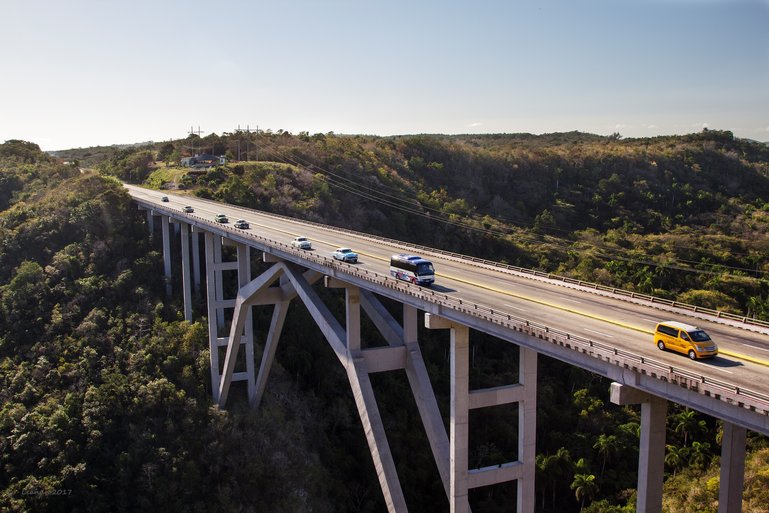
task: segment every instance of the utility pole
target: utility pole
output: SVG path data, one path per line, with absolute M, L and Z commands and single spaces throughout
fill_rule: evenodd
M 239 134 L 238 139 L 238 160 L 242 159 L 241 158 L 241 151 L 242 133 L 246 132 L 247 135 L 246 140 L 247 145 L 246 150 L 246 161 L 250 160 L 249 159 L 250 143 L 251 138 L 250 135 L 250 125 L 247 125 L 247 129 L 241 129 L 239 124 L 238 128 L 234 130 Z
M 238 125 L 234 132 L 238 134 L 237 147 L 237 160 L 240 161 L 241 159 L 241 142 L 242 136 L 240 135 L 241 131 L 240 125 Z
M 191 126 L 190 129 L 189 134 L 191 135 L 196 134 L 199 138 L 201 133 L 204 133 L 200 130 L 200 126 L 199 125 L 197 131 L 195 131 L 193 126 Z M 194 140 L 193 138 L 192 145 L 192 151 L 194 157 L 195 155 L 195 149 Z

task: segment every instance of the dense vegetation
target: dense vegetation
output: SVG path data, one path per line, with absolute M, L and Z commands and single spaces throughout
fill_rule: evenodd
M 230 411 L 211 406 L 205 322 L 180 322 L 178 304 L 165 302 L 157 276 L 162 273 L 156 244 L 116 181 L 78 168 L 87 149 L 60 155 L 74 166 L 46 156 L 34 144 L 11 140 L 0 147 L 0 459 L 0 502 L 11 511 L 383 511 L 381 495 L 345 376 L 303 307 L 292 305 L 265 402 L 255 415 L 236 393 Z M 354 137 L 279 133 L 234 134 L 89 153 L 102 173 L 165 187 L 183 187 L 197 195 L 423 243 L 711 306 L 769 318 L 767 243 L 769 207 L 769 149 L 719 132 L 637 140 L 579 134 L 472 136 Z M 541 512 L 633 511 L 639 411 L 608 405 L 608 381 L 544 357 L 540 361 L 537 461 L 537 503 Z M 719 422 L 673 405 L 669 406 L 666 507 L 668 511 L 716 511 Z M 449 509 L 404 375 L 372 375 L 407 502 L 412 512 Z M 471 414 L 471 466 L 484 466 L 515 459 L 516 437 L 515 407 L 500 407 Z M 472 388 L 515 382 L 517 352 L 510 346 L 473 332 Z M 767 439 L 750 434 L 751 462 L 746 477 L 746 512 L 757 512 L 768 503 Z M 171 164 L 194 147 L 233 157 L 249 136 L 250 151 L 259 148 L 259 158 L 189 174 Z M 422 347 L 441 406 L 447 404 L 446 339 L 438 332 L 424 331 Z M 471 494 L 474 511 L 510 511 L 512 486 L 500 485 Z M 320 290 L 333 309 L 340 305 L 334 291 Z
M 194 189 L 196 195 L 409 240 L 601 283 L 726 311 L 769 319 L 769 146 L 734 138 L 730 132 L 707 130 L 697 134 L 628 140 L 577 133 L 546 135 L 355 137 L 278 133 L 215 135 L 142 148 L 122 149 L 100 165 L 102 170 L 128 180 L 146 180 L 160 187 L 167 180 Z M 237 162 L 199 174 L 173 174 L 173 167 L 154 165 L 152 154 L 179 155 L 194 148 L 233 156 L 236 147 L 245 148 L 245 137 L 250 137 L 251 156 L 258 147 L 260 161 Z

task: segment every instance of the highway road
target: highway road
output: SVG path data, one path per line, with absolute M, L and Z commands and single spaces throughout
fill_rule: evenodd
M 769 331 L 758 332 L 699 318 L 688 317 L 685 313 L 669 313 L 651 305 L 640 305 L 624 300 L 565 287 L 554 280 L 550 283 L 521 276 L 514 272 L 482 265 L 448 255 L 410 248 L 408 244 L 394 245 L 374 238 L 228 205 L 217 203 L 186 195 L 146 189 L 125 185 L 134 197 L 174 211 L 176 217 L 184 217 L 182 206 L 191 205 L 195 210 L 193 215 L 212 221 L 216 213 L 225 213 L 229 218 L 231 227 L 235 219 L 242 218 L 250 223 L 250 229 L 237 231 L 241 235 L 254 234 L 287 244 L 296 236 L 303 235 L 311 239 L 313 246 L 312 253 L 328 257 L 336 247 L 348 246 L 361 255 L 357 267 L 386 275 L 389 271 L 390 254 L 403 252 L 419 254 L 433 261 L 436 271 L 436 282 L 432 288 L 455 297 L 586 338 L 710 378 L 755 391 L 769 397 Z M 721 354 L 710 360 L 690 361 L 685 355 L 659 351 L 653 343 L 652 334 L 655 324 L 662 320 L 676 320 L 704 328 L 718 344 Z M 161 196 L 168 196 L 169 202 L 160 202 Z

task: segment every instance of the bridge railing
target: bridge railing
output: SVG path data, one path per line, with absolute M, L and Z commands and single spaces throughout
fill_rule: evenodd
M 559 275 L 512 265 L 438 249 L 385 237 L 360 232 L 350 229 L 327 225 L 318 222 L 301 220 L 285 215 L 259 211 L 260 214 L 275 218 L 293 221 L 300 221 L 304 224 L 310 225 L 345 233 L 359 237 L 377 241 L 395 247 L 409 246 L 423 252 L 438 254 L 459 260 L 510 271 L 526 276 L 537 277 L 578 286 L 619 296 L 648 302 L 659 305 L 663 305 L 702 314 L 710 315 L 717 318 L 730 320 L 750 326 L 755 326 L 769 329 L 769 322 L 751 317 L 731 313 L 646 294 L 635 292 Z M 244 207 L 233 206 L 247 211 Z
M 769 416 L 769 396 L 753 390 L 738 386 L 624 350 L 577 335 L 572 334 L 528 319 L 416 285 L 351 264 L 337 261 L 329 257 L 294 248 L 289 244 L 264 237 L 249 230 L 238 229 L 228 224 L 219 224 L 194 214 L 184 214 L 184 216 L 198 221 L 202 224 L 216 227 L 260 242 L 265 245 L 319 265 L 336 269 L 359 279 L 392 289 L 404 294 L 503 326 L 626 369 L 681 386 L 704 395 Z M 168 212 L 178 215 L 179 213 L 168 208 Z

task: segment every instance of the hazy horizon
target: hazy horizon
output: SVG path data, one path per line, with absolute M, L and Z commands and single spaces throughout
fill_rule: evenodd
M 0 141 L 23 138 L 48 151 L 184 138 L 193 126 L 203 136 L 242 128 L 372 135 L 581 132 L 628 137 L 646 137 L 692 133 L 707 128 L 732 131 L 737 137 L 769 142 L 769 3 L 765 0 L 619 0 L 483 2 L 357 3 L 348 0 L 275 2 L 228 0 L 213 7 L 200 1 L 155 3 L 143 0 L 126 4 L 92 0 L 24 2 L 13 0 L 3 9 L 7 24 L 0 36 L 0 55 L 9 70 L 0 95 Z

